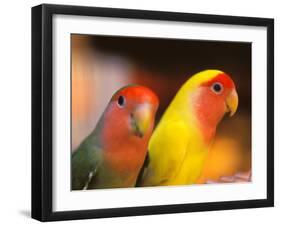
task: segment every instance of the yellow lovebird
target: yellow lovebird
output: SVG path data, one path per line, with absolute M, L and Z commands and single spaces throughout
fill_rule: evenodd
M 147 158 L 141 174 L 138 180 L 137 186 L 183 185 L 196 183 L 203 168 L 204 162 L 215 135 L 216 131 L 216 127 L 226 113 L 230 113 L 230 117 L 236 112 L 238 105 L 238 97 L 234 83 L 230 76 L 223 72 L 218 70 L 206 70 L 196 74 L 183 84 L 166 110 L 151 137 L 149 142 Z

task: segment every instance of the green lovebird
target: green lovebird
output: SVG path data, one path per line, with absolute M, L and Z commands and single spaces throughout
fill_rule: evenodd
M 134 187 L 140 170 L 144 162 L 147 151 L 148 142 L 154 126 L 154 120 L 155 114 L 158 108 L 159 102 L 158 98 L 155 93 L 146 87 L 135 85 L 130 85 L 119 90 L 114 94 L 92 133 L 88 136 L 72 154 L 71 164 L 72 190 L 80 190 L 100 188 L 111 188 Z

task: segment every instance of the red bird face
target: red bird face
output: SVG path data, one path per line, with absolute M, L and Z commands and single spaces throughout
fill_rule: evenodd
M 118 91 L 114 94 L 103 115 L 100 125 L 100 139 L 103 150 L 103 155 L 106 162 L 114 171 L 124 175 L 128 175 L 128 173 L 132 173 L 132 178 L 129 180 L 133 180 L 141 167 L 143 163 L 147 149 L 148 141 L 152 132 L 154 124 L 154 119 L 159 103 L 158 98 L 149 88 L 134 85 L 125 87 Z
M 122 124 L 118 129 L 127 128 L 132 134 L 141 138 L 152 131 L 154 123 L 154 117 L 156 112 L 158 108 L 159 102 L 158 98 L 154 92 L 147 88 L 142 86 L 132 85 L 133 86 L 128 86 L 118 91 L 112 98 L 110 103 L 112 112 L 116 117 L 117 121 Z
M 238 97 L 233 80 L 225 73 L 220 73 L 208 81 L 201 83 L 199 87 L 199 92 L 198 92 L 194 101 L 196 102 L 196 112 L 198 116 L 199 120 L 204 126 L 215 127 L 224 115 L 226 112 L 230 112 L 231 117 L 235 112 L 238 105 Z

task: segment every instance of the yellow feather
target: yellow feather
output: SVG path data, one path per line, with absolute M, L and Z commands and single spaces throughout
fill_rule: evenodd
M 192 77 L 182 86 L 165 112 L 154 132 L 149 142 L 149 164 L 144 173 L 142 184 L 144 186 L 167 185 L 174 185 L 191 184 L 196 182 L 200 175 L 209 146 L 203 140 L 203 136 L 200 131 L 189 102 L 194 90 L 203 82 L 211 79 L 221 72 L 217 70 L 207 70 L 197 74 Z

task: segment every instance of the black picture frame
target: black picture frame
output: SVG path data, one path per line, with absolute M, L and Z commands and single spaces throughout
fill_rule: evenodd
M 250 208 L 265 207 L 274 206 L 274 19 L 230 16 L 208 15 L 170 12 L 150 11 L 110 8 L 103 8 L 76 6 L 56 5 L 43 4 L 32 8 L 32 218 L 42 221 L 71 220 L 74 219 L 97 218 L 129 216 L 139 215 L 160 214 L 200 211 L 220 210 Z M 52 208 L 52 128 L 53 95 L 52 62 L 52 19 L 54 14 L 60 14 L 90 16 L 119 18 L 190 22 L 235 25 L 260 26 L 267 28 L 267 198 L 254 200 L 217 202 L 186 204 L 172 204 L 168 205 L 122 208 L 100 209 L 90 210 L 54 212 Z

